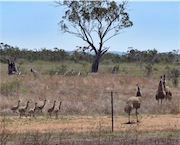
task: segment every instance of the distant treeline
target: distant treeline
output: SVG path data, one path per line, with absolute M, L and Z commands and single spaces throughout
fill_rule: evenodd
M 6 63 L 8 58 L 9 59 L 14 59 L 12 60 L 23 59 L 32 62 L 38 60 L 48 61 L 52 62 L 73 61 L 79 63 L 77 62 L 85 61 L 91 63 L 93 59 L 93 54 L 84 52 L 77 51 L 77 50 L 70 52 L 57 48 L 52 49 L 52 50 L 44 48 L 40 50 L 36 50 L 20 49 L 19 47 L 15 47 L 2 43 L 0 45 L 0 62 Z M 101 61 L 108 62 L 116 63 L 125 62 L 135 62 L 156 63 L 162 63 L 160 62 L 167 63 L 180 62 L 180 57 L 179 50 L 173 50 L 172 52 L 164 53 L 160 53 L 156 50 L 157 49 L 140 51 L 136 49 L 130 49 L 126 54 L 122 55 L 110 53 L 106 53 L 106 54 L 102 56 Z

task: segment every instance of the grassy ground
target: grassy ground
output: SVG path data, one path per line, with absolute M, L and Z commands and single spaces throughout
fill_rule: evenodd
M 173 98 L 171 101 L 163 100 L 162 106 L 158 105 L 155 96 L 159 81 L 159 76 L 167 73 L 167 67 L 175 67 L 177 66 L 155 65 L 153 73 L 151 77 L 144 77 L 144 67 L 139 64 L 120 64 L 120 69 L 118 74 L 111 74 L 110 71 L 113 65 L 101 65 L 99 73 L 80 76 L 74 75 L 68 76 L 58 75 L 54 75 L 47 73 L 61 64 L 55 64 L 42 62 L 38 62 L 38 64 L 30 63 L 22 68 L 24 75 L 17 75 L 7 76 L 7 66 L 1 63 L 1 73 L 0 78 L 1 92 L 0 97 L 1 129 L 0 133 L 1 143 L 6 141 L 10 144 L 15 142 L 27 144 L 30 142 L 36 144 L 43 144 L 43 141 L 49 144 L 114 144 L 114 145 L 119 143 L 126 144 L 176 144 L 180 141 L 178 136 L 180 128 L 179 116 L 180 110 L 180 95 L 179 88 L 180 86 L 174 87 L 170 79 L 167 79 L 167 83 L 170 87 L 173 94 Z M 134 96 L 136 92 L 136 84 L 139 84 L 143 97 L 143 101 L 140 109 L 139 110 L 141 121 L 140 123 L 136 124 L 127 125 L 127 116 L 124 112 L 124 108 L 126 101 L 129 97 Z M 33 107 L 35 102 L 41 105 L 46 98 L 47 103 L 44 109 L 44 116 L 36 114 L 37 119 L 29 118 L 25 118 L 19 119 L 18 114 L 13 114 L 10 108 L 15 105 L 20 98 L 21 101 L 20 106 L 24 106 L 28 100 L 30 104 L 29 108 Z M 54 113 L 52 119 L 48 118 L 47 109 L 51 107 L 55 99 L 57 102 L 62 101 L 62 104 L 59 119 L 55 119 Z M 113 91 L 114 103 L 114 113 L 115 117 L 114 122 L 114 133 L 111 133 L 111 91 Z M 86 68 L 80 64 L 74 64 L 66 65 L 68 66 L 66 70 L 71 70 L 71 68 L 76 71 L 80 69 L 85 72 Z M 38 70 L 40 74 L 36 75 L 31 74 L 30 69 L 31 68 Z M 41 136 L 40 141 L 35 137 Z M 135 121 L 135 115 L 131 118 Z
M 180 126 L 179 121 L 180 115 L 171 115 L 141 115 L 141 119 L 140 123 L 136 123 L 129 125 L 126 124 L 127 118 L 123 116 L 114 116 L 114 132 L 111 131 L 111 117 L 109 116 L 72 116 L 62 116 L 58 119 L 51 119 L 44 116 L 40 116 L 36 119 L 30 118 L 26 118 L 20 119 L 17 117 L 1 117 L 2 122 L 1 127 L 5 123 L 5 127 L 1 129 L 1 139 L 5 138 L 7 142 L 11 142 L 13 144 L 29 144 L 27 143 L 36 144 L 88 144 L 117 144 L 120 142 L 128 145 L 141 143 L 144 144 L 160 144 L 158 143 L 167 144 L 177 144 L 179 141 Z M 133 116 L 133 120 L 135 119 Z M 171 119 L 171 121 L 168 120 Z

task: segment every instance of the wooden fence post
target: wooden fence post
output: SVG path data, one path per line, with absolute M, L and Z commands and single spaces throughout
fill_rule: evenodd
M 114 117 L 113 104 L 113 91 L 111 91 L 111 109 L 112 121 L 112 133 L 114 130 Z

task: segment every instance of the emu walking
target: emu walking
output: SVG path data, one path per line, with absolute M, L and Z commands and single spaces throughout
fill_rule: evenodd
M 159 100 L 161 100 L 161 104 L 162 106 L 162 101 L 165 97 L 165 93 L 163 89 L 162 82 L 162 75 L 160 78 L 158 89 L 156 93 L 156 96 L 155 97 L 158 102 L 159 105 Z
M 128 124 L 132 123 L 131 122 L 130 119 L 130 115 L 133 109 L 135 109 L 135 111 L 137 122 L 139 122 L 138 117 L 138 111 L 137 111 L 140 107 L 142 101 L 140 89 L 138 85 L 137 86 L 138 89 L 135 98 L 134 96 L 129 98 L 126 103 L 126 105 L 124 109 L 124 110 L 128 115 Z
M 37 106 L 36 110 L 39 112 L 40 111 L 43 115 L 43 112 L 42 111 L 46 104 L 46 100 L 45 98 L 43 105 L 41 106 Z
M 60 112 L 62 101 L 61 103 L 60 101 L 59 106 L 55 111 L 54 109 L 55 116 L 56 114 L 56 120 L 58 117 L 58 112 Z
M 56 101 L 55 100 L 53 105 L 49 110 L 48 108 L 48 112 L 51 119 L 51 114 L 54 110 Z
M 30 117 L 31 117 L 31 115 L 35 118 L 34 114 L 35 116 L 35 112 L 37 108 L 37 102 L 35 102 L 35 107 L 30 109 L 28 112 Z
M 27 101 L 27 103 L 25 107 L 18 108 L 20 109 L 18 110 L 20 114 L 19 118 L 21 118 L 22 115 L 23 117 L 23 115 L 27 117 L 26 114 L 27 109 L 29 105 L 29 101 Z
M 172 100 L 172 93 L 170 87 L 166 85 L 166 78 L 164 74 L 163 79 L 163 83 L 164 89 L 166 96 L 165 94 L 165 99 Z
M 18 100 L 18 102 L 17 106 L 12 107 L 11 110 L 14 112 L 12 113 L 17 113 L 18 108 L 19 110 L 20 100 Z

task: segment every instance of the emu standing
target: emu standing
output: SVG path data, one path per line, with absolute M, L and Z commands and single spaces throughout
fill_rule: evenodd
M 162 101 L 165 97 L 165 95 L 162 84 L 162 77 L 161 75 L 160 80 L 157 92 L 156 91 L 156 96 L 155 97 L 158 102 L 159 105 L 159 100 L 161 100 L 161 104 L 162 106 Z
M 16 112 L 18 109 L 20 104 L 20 100 L 18 100 L 18 102 L 17 106 L 12 107 L 11 110 L 14 112 L 12 113 L 16 113 Z
M 48 112 L 51 119 L 51 114 L 54 110 L 56 101 L 55 100 L 53 105 L 49 110 L 48 108 Z
M 172 93 L 170 87 L 166 85 L 166 79 L 164 74 L 163 79 L 163 83 L 165 94 L 166 92 L 165 99 L 172 100 Z
M 58 112 L 60 111 L 62 102 L 60 102 L 59 106 L 60 107 L 55 110 L 54 111 L 54 112 L 56 116 L 56 120 L 58 117 Z
M 126 105 L 124 109 L 124 110 L 128 115 L 128 124 L 132 123 L 131 122 L 130 119 L 130 115 L 133 109 L 135 109 L 136 116 L 137 122 L 139 122 L 138 117 L 138 111 L 137 111 L 140 107 L 142 101 L 140 89 L 138 85 L 137 84 L 138 89 L 136 95 L 136 97 L 131 97 L 127 100 Z

